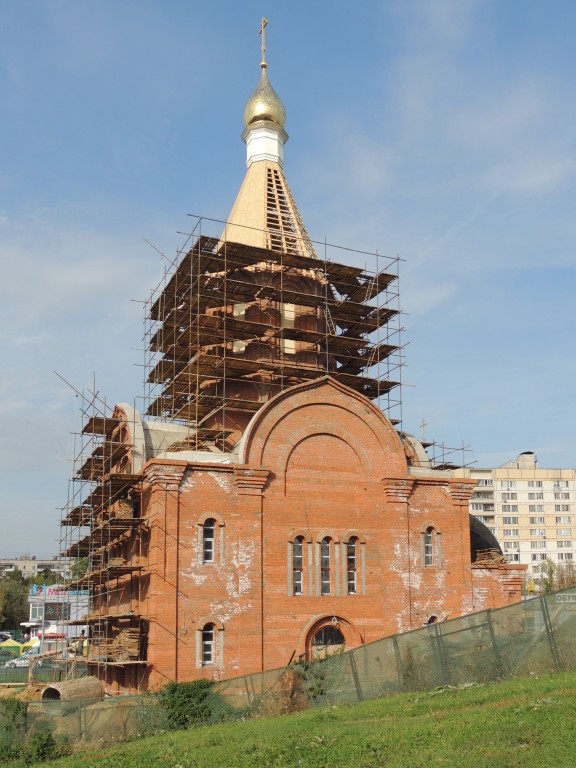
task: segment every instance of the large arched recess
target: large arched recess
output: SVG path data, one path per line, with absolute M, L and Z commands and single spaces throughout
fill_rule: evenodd
M 407 473 L 406 457 L 399 436 L 390 422 L 369 399 L 327 376 L 318 380 L 297 385 L 282 392 L 269 401 L 252 419 L 241 442 L 239 460 L 245 465 L 269 467 L 285 485 L 290 474 L 309 482 L 321 475 L 326 483 L 327 474 L 345 481 L 351 479 L 380 480 L 386 477 L 404 477 Z

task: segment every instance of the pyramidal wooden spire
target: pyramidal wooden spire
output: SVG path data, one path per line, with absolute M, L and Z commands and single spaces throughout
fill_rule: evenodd
M 310 238 L 307 232 L 281 167 L 278 163 L 264 159 L 250 164 L 223 233 L 222 240 L 231 241 L 275 251 L 317 258 Z
M 242 135 L 247 147 L 247 172 L 222 235 L 221 240 L 285 253 L 317 258 L 310 238 L 307 232 L 283 172 L 283 155 L 284 145 L 288 138 L 285 128 L 286 115 L 284 105 L 272 87 L 268 78 L 265 54 L 264 31 L 267 23 L 263 18 L 261 27 L 262 41 L 261 77 L 256 88 L 247 101 L 244 110 L 244 121 L 245 129 Z

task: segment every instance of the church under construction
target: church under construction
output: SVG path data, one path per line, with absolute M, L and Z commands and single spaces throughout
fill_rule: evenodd
M 287 665 L 290 661 L 354 647 L 429 623 L 520 600 L 523 568 L 505 563 L 490 531 L 469 517 L 468 505 L 475 483 L 430 460 L 422 443 L 402 431 L 397 411 L 401 359 L 396 261 L 311 241 L 284 175 L 285 108 L 268 80 L 264 45 L 260 80 L 244 111 L 247 172 L 231 213 L 224 223 L 200 219 L 167 276 L 146 304 L 147 384 L 143 413 L 122 403 L 107 411 L 95 397 L 85 415 L 70 503 L 63 518 L 63 552 L 88 564 L 78 582 L 91 590 L 88 661 L 91 674 L 101 677 L 110 693 L 128 693 L 203 677 L 226 678 Z M 353 265 L 369 260 L 371 269 Z

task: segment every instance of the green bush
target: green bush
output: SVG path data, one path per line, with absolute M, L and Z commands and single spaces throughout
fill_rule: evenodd
M 20 756 L 26 728 L 27 703 L 14 698 L 0 699 L 0 760 L 10 760 L 15 759 Z
M 57 743 L 51 731 L 44 728 L 33 732 L 22 749 L 22 755 L 25 765 L 32 766 L 38 763 L 58 756 Z
M 210 694 L 215 682 L 207 679 L 201 679 L 195 681 L 182 683 L 170 682 L 158 693 L 158 700 L 160 705 L 166 712 L 170 729 L 174 730 L 186 728 L 208 722 L 211 718 L 212 710 L 210 703 Z

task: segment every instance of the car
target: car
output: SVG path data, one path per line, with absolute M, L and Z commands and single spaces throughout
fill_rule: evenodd
M 13 640 L 11 632 L 4 631 L 0 631 L 0 642 L 3 642 L 7 640 Z
M 64 658 L 77 658 L 71 650 L 59 651 L 52 649 L 42 651 L 40 644 L 31 647 L 24 653 L 17 657 L 5 662 L 4 667 L 14 668 L 15 667 L 28 667 L 32 661 L 35 667 L 50 665 L 51 663 L 60 661 Z
M 25 667 L 29 666 L 30 662 L 34 661 L 36 665 L 41 665 L 42 659 L 38 658 L 40 651 L 40 645 L 36 646 L 33 646 L 24 653 L 17 657 L 5 662 L 4 666 L 9 668 L 20 667 Z

